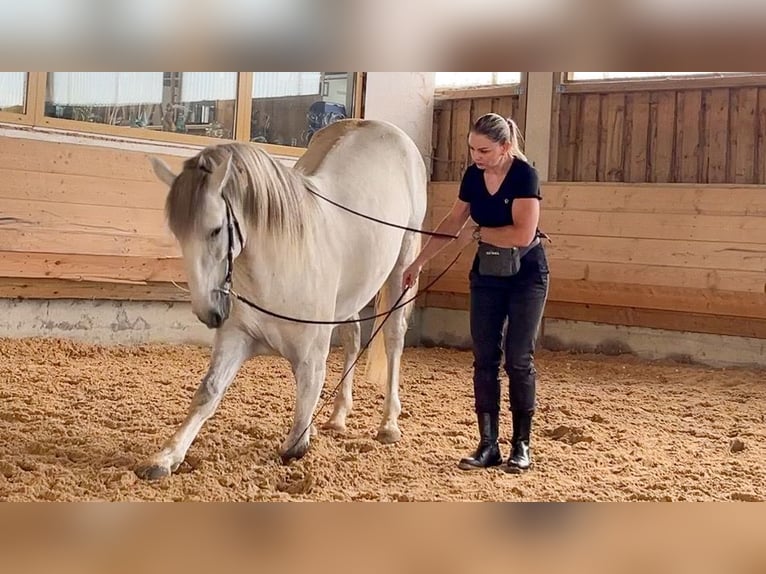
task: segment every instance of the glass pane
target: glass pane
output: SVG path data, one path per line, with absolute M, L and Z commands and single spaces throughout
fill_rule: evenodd
M 449 88 L 472 87 L 514 84 L 520 83 L 521 79 L 521 72 L 435 72 L 435 88 Z
M 237 72 L 50 72 L 47 80 L 45 115 L 50 117 L 153 130 L 233 139 L 234 134 L 237 87 Z
M 306 147 L 314 133 L 319 129 L 337 120 L 353 116 L 354 80 L 354 72 L 255 72 L 253 81 L 251 131 L 250 136 L 251 141 L 297 147 Z
M 27 72 L 0 72 L 0 111 L 14 113 L 25 113 L 25 99 L 27 76 Z

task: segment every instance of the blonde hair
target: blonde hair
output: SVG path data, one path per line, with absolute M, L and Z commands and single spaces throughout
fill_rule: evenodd
M 502 144 L 506 143 L 510 143 L 510 152 L 512 156 L 528 161 L 523 151 L 523 137 L 519 128 L 514 120 L 510 118 L 506 118 L 496 113 L 487 113 L 476 120 L 471 128 L 471 132 L 484 136 L 494 142 Z

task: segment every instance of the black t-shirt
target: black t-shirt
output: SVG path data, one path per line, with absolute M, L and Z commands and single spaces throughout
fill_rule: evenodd
M 513 163 L 496 193 L 492 196 L 487 189 L 484 179 L 484 171 L 473 165 L 469 166 L 465 172 L 460 185 L 459 199 L 470 204 L 470 217 L 481 227 L 501 227 L 513 224 L 512 211 L 513 200 L 519 198 L 531 198 L 542 199 L 537 170 L 527 162 L 515 157 Z M 493 281 L 521 280 L 543 274 L 548 272 L 547 261 L 541 244 L 527 253 L 523 259 L 520 271 L 514 278 L 485 278 Z M 478 260 L 476 259 L 473 266 L 474 273 L 478 268 Z
M 492 196 L 488 191 L 483 177 L 484 172 L 474 165 L 468 167 L 462 179 L 459 194 L 461 200 L 470 204 L 470 216 L 479 225 L 483 227 L 499 227 L 513 224 L 512 215 L 512 201 L 517 198 L 531 198 L 542 199 L 539 183 L 539 179 L 536 169 L 521 159 L 515 158 L 507 174 L 496 193 Z

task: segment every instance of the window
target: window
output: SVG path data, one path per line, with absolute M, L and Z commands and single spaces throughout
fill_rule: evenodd
M 593 81 L 623 79 L 633 79 L 656 78 L 660 79 L 664 78 L 690 76 L 715 76 L 737 74 L 729 72 L 569 72 L 569 80 L 574 81 Z
M 95 133 L 125 138 L 172 142 L 193 145 L 212 145 L 211 138 L 273 144 L 286 147 L 273 152 L 298 156 L 318 129 L 342 118 L 355 117 L 360 104 L 357 83 L 362 76 L 356 72 L 0 72 L 0 121 L 81 133 Z
M 26 112 L 26 105 L 25 98 L 27 83 L 27 72 L 0 72 L 0 112 L 22 114 Z
M 238 73 L 234 72 L 49 72 L 47 82 L 45 108 L 45 117 L 126 127 L 232 139 L 234 134 Z
M 474 87 L 485 86 L 518 84 L 521 80 L 521 72 L 435 72 L 435 88 L 440 89 Z
M 340 119 L 354 116 L 354 72 L 255 72 L 253 78 L 250 141 L 296 147 L 306 147 L 314 133 L 321 128 Z

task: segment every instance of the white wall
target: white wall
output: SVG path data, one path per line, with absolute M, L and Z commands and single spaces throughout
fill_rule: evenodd
M 402 129 L 413 139 L 423 155 L 430 172 L 430 163 L 434 100 L 434 72 L 368 72 L 365 105 L 365 118 L 389 121 Z

